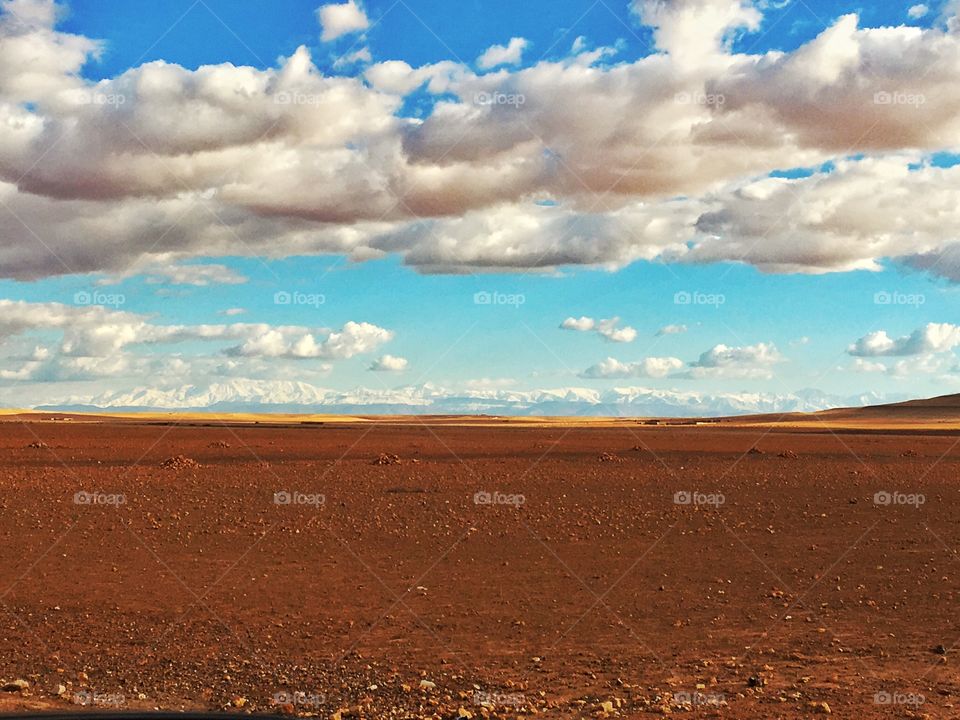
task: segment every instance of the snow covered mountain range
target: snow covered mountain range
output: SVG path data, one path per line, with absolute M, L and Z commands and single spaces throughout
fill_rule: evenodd
M 854 407 L 901 399 L 868 394 L 849 397 L 834 396 L 813 389 L 781 394 L 750 392 L 711 393 L 654 389 L 642 387 L 621 387 L 605 390 L 577 387 L 535 390 L 478 389 L 455 390 L 425 384 L 386 389 L 358 388 L 346 391 L 325 389 L 304 382 L 248 379 L 233 379 L 204 386 L 188 385 L 167 390 L 140 388 L 124 392 L 109 392 L 91 397 L 72 397 L 61 403 L 37 409 L 76 410 L 179 410 L 233 412 L 305 412 L 383 414 L 460 414 L 642 416 L 715 416 L 775 412 L 810 412 L 836 407 Z

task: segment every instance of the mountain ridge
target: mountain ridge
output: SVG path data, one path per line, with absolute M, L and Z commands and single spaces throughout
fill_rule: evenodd
M 122 392 L 108 392 L 92 397 L 71 397 L 62 402 L 37 406 L 34 410 L 90 412 L 114 411 L 135 412 L 216 412 L 394 414 L 514 415 L 692 417 L 716 417 L 773 413 L 807 413 L 846 407 L 861 407 L 884 398 L 871 393 L 842 398 L 809 388 L 790 393 L 676 391 L 634 386 L 599 389 L 574 386 L 529 390 L 512 390 L 492 388 L 456 389 L 442 388 L 430 383 L 378 389 L 360 387 L 349 390 L 331 390 L 300 381 L 236 378 L 206 386 L 190 385 L 167 389 L 137 388 Z

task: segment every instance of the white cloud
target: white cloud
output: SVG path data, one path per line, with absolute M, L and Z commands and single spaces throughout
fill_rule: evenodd
M 914 378 L 918 375 L 932 375 L 952 372 L 956 364 L 955 358 L 951 356 L 938 355 L 933 353 L 926 353 L 898 360 L 890 365 L 858 357 L 854 359 L 850 369 L 856 372 L 869 373 L 884 373 L 895 378 L 906 379 Z
M 902 356 L 913 356 L 949 352 L 960 344 L 960 326 L 947 323 L 930 323 L 908 335 L 893 339 L 883 330 L 872 332 L 860 338 L 847 349 L 849 354 L 858 357 Z
M 772 366 L 785 360 L 773 343 L 759 343 L 755 345 L 735 347 L 719 344 L 702 353 L 698 359 L 690 364 L 691 369 L 686 376 L 693 379 L 712 377 L 751 379 L 770 379 L 773 375 Z
M 702 239 L 688 254 L 686 260 L 701 262 L 724 260 L 746 261 L 766 271 L 816 273 L 857 269 L 880 270 L 880 258 L 889 257 L 952 278 L 960 272 L 960 249 L 952 238 L 943 233 L 944 223 L 960 222 L 960 208 L 954 199 L 960 187 L 960 166 L 940 168 L 926 164 L 911 166 L 920 158 L 907 155 L 838 162 L 835 170 L 796 180 L 768 178 L 750 182 L 716 197 L 717 208 L 701 214 L 696 225 Z
M 579 318 L 568 317 L 561 324 L 560 328 L 581 332 L 595 331 L 602 337 L 610 342 L 627 343 L 634 341 L 637 336 L 637 331 L 629 326 L 619 327 L 620 317 L 597 320 L 589 317 L 583 316 Z
M 407 369 L 408 363 L 407 359 L 400 357 L 386 354 L 372 362 L 368 369 L 371 371 L 382 372 L 399 372 Z
M 884 363 L 866 360 L 862 358 L 856 358 L 851 365 L 851 369 L 856 372 L 869 373 L 882 373 L 887 372 L 887 367 Z
M 369 47 L 363 47 L 358 50 L 349 53 L 337 59 L 334 64 L 335 68 L 340 69 L 347 68 L 359 64 L 368 64 L 372 62 L 373 58 Z
M 662 378 L 684 366 L 683 360 L 671 357 L 650 357 L 634 362 L 623 363 L 609 356 L 602 362 L 587 369 L 580 374 L 581 377 L 598 379 L 642 377 L 649 378 Z
M 688 330 L 688 326 L 681 324 L 670 324 L 659 329 L 656 334 L 658 336 L 662 336 L 680 334 L 686 333 Z
M 490 47 L 478 58 L 477 63 L 478 67 L 482 69 L 487 70 L 504 65 L 518 65 L 522 60 L 522 53 L 528 44 L 527 40 L 521 37 L 513 37 L 506 46 L 500 45 L 494 45 Z
M 919 19 L 925 17 L 929 12 L 929 7 L 925 4 L 917 4 L 910 7 L 907 14 L 912 19 Z
M 57 30 L 55 5 L 41 0 L 6 0 L 0 8 L 0 200 L 11 212 L 0 213 L 0 276 L 24 279 L 87 272 L 123 273 L 158 262 L 181 263 L 197 256 L 342 254 L 359 261 L 394 253 L 422 273 L 556 268 L 571 264 L 614 269 L 638 260 L 749 263 L 766 272 L 831 272 L 880 269 L 888 258 L 956 280 L 960 275 L 960 245 L 942 229 L 959 224 L 960 168 L 931 167 L 929 153 L 955 149 L 960 132 L 960 94 L 956 80 L 960 35 L 937 27 L 862 28 L 853 14 L 835 20 L 819 36 L 788 52 L 733 54 L 732 37 L 759 28 L 763 4 L 725 0 L 637 1 L 638 17 L 654 27 L 658 52 L 629 62 L 598 66 L 580 42 L 576 56 L 481 74 L 452 59 L 415 68 L 402 61 L 377 62 L 360 77 L 325 76 L 302 46 L 273 69 L 223 64 L 192 69 L 154 61 L 93 84 L 79 73 L 101 48 L 95 40 Z M 359 4 L 347 3 L 318 9 L 326 37 L 363 30 L 369 23 Z M 403 117 L 404 95 L 424 86 L 438 101 L 423 119 Z M 837 169 L 794 180 L 767 178 L 774 169 L 819 166 L 829 160 Z M 478 102 L 498 93 L 514 103 Z M 554 199 L 556 207 L 537 206 L 531 199 Z
M 365 30 L 369 27 L 369 21 L 364 11 L 355 0 L 351 0 L 342 4 L 329 4 L 319 7 L 317 11 L 318 18 L 322 28 L 321 40 L 328 42 L 344 35 Z
M 633 328 L 628 326 L 618 327 L 621 318 L 615 317 L 614 318 L 601 320 L 597 323 L 597 332 L 603 337 L 611 342 L 626 343 L 633 342 L 637 336 L 637 331 Z
M 568 317 L 561 324 L 561 328 L 571 330 L 582 332 L 590 331 L 594 329 L 596 324 L 594 319 L 586 316 L 581 316 L 580 318 Z
M 733 347 L 722 344 L 717 345 L 701 354 L 700 359 L 691 365 L 698 367 L 720 367 L 744 364 L 750 364 L 767 365 L 779 362 L 783 359 L 774 344 L 762 343 L 750 346 Z
M 229 317 L 236 316 L 246 313 L 246 308 L 235 307 L 233 308 L 228 308 L 219 312 L 218 314 Z
M 643 23 L 655 28 L 655 40 L 658 47 L 686 66 L 701 67 L 709 62 L 722 58 L 732 32 L 739 29 L 755 30 L 759 27 L 762 17 L 752 0 L 675 0 L 668 2 L 661 0 L 634 0 L 634 8 L 639 14 Z
M 70 306 L 58 303 L 33 303 L 0 300 L 0 341 L 26 337 L 37 332 L 53 331 L 60 334 L 59 344 L 55 349 L 45 348 L 42 353 L 28 359 L 20 369 L 5 372 L 5 380 L 19 374 L 25 379 L 63 379 L 67 377 L 89 376 L 104 377 L 123 374 L 154 374 L 150 368 L 173 360 L 158 353 L 139 357 L 133 351 L 139 346 L 168 346 L 191 342 L 218 343 L 217 353 L 228 357 L 245 358 L 271 358 L 293 360 L 319 359 L 330 360 L 345 359 L 374 351 L 394 337 L 393 332 L 369 323 L 346 322 L 340 330 L 244 323 L 201 325 L 159 325 L 138 314 L 91 305 Z

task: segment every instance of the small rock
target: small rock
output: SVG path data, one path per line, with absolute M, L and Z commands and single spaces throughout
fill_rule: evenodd
M 376 460 L 371 463 L 377 465 L 392 465 L 402 463 L 398 455 L 394 454 L 381 453 Z
M 435 689 L 437 685 L 433 682 L 428 680 L 420 680 L 419 685 L 420 689 L 428 690 Z
M 932 652 L 936 654 L 943 655 L 947 655 L 947 648 L 943 644 L 939 644 L 933 648 L 932 647 Z
M 7 692 L 21 692 L 27 690 L 30 685 L 28 681 L 21 679 L 16 679 L 14 681 L 4 684 L 0 690 Z
M 810 709 L 817 713 L 824 714 L 831 714 L 832 710 L 826 701 L 812 701 L 807 705 Z

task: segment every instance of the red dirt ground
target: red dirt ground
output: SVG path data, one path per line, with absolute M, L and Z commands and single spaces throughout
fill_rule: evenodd
M 28 680 L 28 691 L 0 693 L 0 709 L 95 705 L 124 708 L 225 708 L 334 717 L 601 717 L 678 713 L 685 717 L 790 718 L 831 714 L 841 717 L 957 717 L 960 704 L 958 592 L 960 588 L 960 436 L 953 433 L 830 432 L 708 427 L 459 427 L 441 424 L 330 424 L 296 427 L 6 421 L 0 427 L 0 681 Z M 676 504 L 675 493 L 722 495 L 723 505 Z M 283 490 L 310 504 L 275 504 L 274 494 Z M 890 505 L 874 502 L 877 492 L 900 493 Z M 76 504 L 77 492 L 97 493 L 96 502 Z

